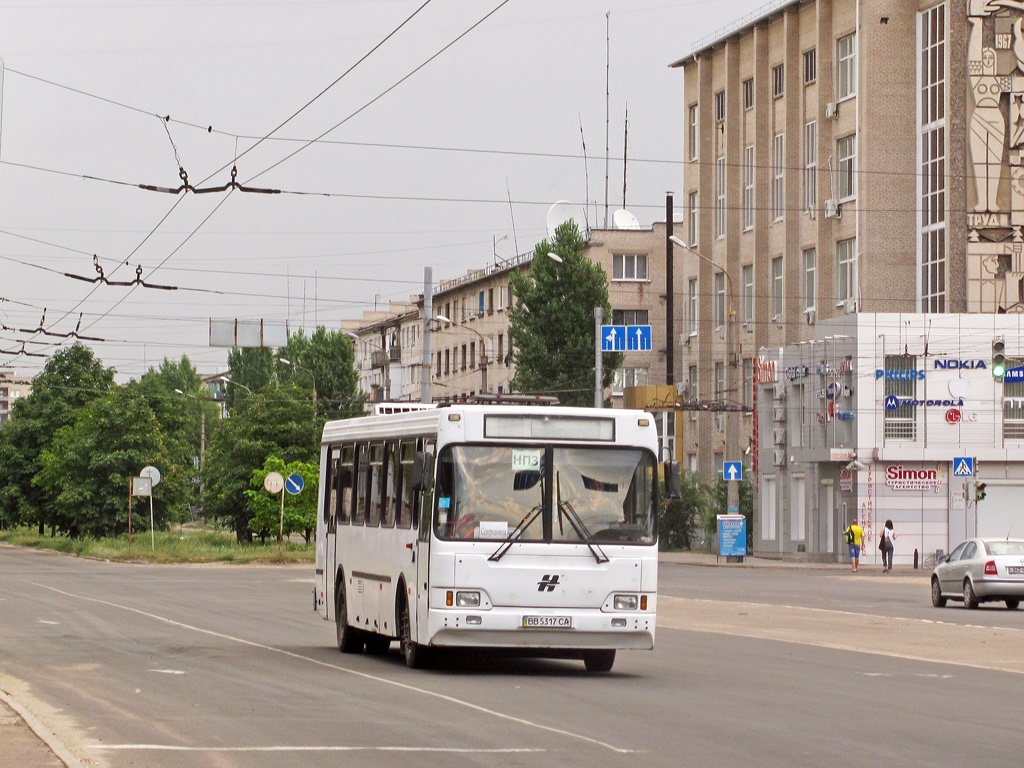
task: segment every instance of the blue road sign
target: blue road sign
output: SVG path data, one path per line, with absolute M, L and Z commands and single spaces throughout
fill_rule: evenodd
M 627 326 L 623 325 L 601 325 L 601 352 L 626 351 Z
M 650 325 L 631 325 L 626 327 L 626 334 L 627 340 L 626 349 L 629 351 L 652 351 L 652 333 Z
M 304 489 L 304 480 L 302 476 L 296 473 L 295 473 L 288 476 L 285 483 L 285 488 L 287 492 L 293 495 L 299 494 Z
M 957 477 L 974 477 L 974 457 L 955 457 L 953 460 L 953 475 Z
M 723 464 L 723 476 L 725 480 L 742 480 L 742 461 L 725 461 Z

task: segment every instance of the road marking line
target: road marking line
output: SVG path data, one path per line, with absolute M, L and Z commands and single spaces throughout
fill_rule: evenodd
M 598 739 L 500 712 L 458 698 L 419 687 L 322 661 L 293 652 L 176 621 L 153 613 L 89 596 L 72 593 L 39 583 L 27 582 L 40 588 L 75 599 L 100 604 L 152 619 L 173 626 L 270 652 L 342 672 L 357 677 L 437 699 L 499 719 L 599 746 L 619 754 L 630 754 L 637 750 L 618 747 Z
M 175 675 L 182 675 L 186 674 L 183 670 L 167 669 L 150 669 L 149 672 L 164 674 Z

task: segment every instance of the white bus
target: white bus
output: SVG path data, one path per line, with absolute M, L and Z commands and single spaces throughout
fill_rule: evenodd
M 550 406 L 456 404 L 328 422 L 322 437 L 314 602 L 323 619 L 335 621 L 340 651 L 385 653 L 397 638 L 407 664 L 414 668 L 426 665 L 436 649 L 505 648 L 532 655 L 582 659 L 589 671 L 610 671 L 617 649 L 653 649 L 657 606 L 657 435 L 653 417 L 641 411 Z

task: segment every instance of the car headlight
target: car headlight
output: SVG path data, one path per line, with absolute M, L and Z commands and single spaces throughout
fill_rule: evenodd
M 460 591 L 456 593 L 456 607 L 479 607 L 481 602 L 480 592 L 476 591 Z
M 633 611 L 637 610 L 638 604 L 638 599 L 636 595 L 614 595 L 614 609 L 621 611 Z

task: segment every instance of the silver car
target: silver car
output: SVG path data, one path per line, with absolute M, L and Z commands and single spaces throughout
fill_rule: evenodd
M 944 607 L 948 599 L 961 600 L 967 609 L 976 609 L 981 602 L 1002 601 L 1011 610 L 1017 609 L 1024 594 L 1024 539 L 986 539 L 979 538 L 965 541 L 953 550 L 946 560 L 935 566 L 931 578 L 931 594 L 933 607 Z

